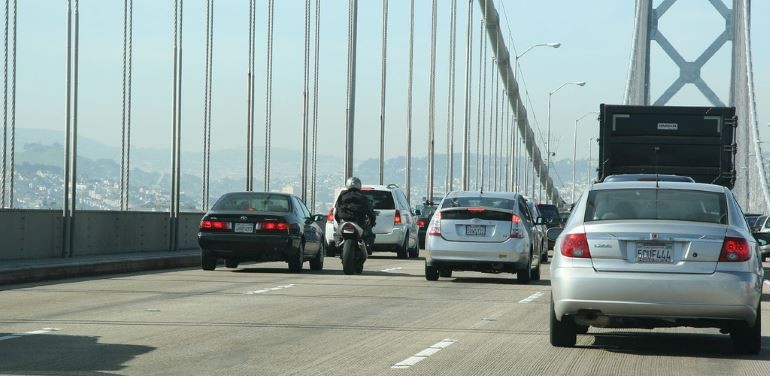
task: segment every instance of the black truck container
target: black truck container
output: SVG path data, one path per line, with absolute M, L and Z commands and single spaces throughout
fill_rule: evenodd
M 737 124 L 734 107 L 695 107 L 614 105 L 600 104 L 599 181 L 610 175 L 647 173 L 670 174 L 691 177 L 697 182 L 718 184 L 732 189 L 735 181 L 735 131 Z

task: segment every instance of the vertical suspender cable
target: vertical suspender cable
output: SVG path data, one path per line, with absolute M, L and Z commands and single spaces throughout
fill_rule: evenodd
M 14 208 L 15 201 L 14 197 L 15 169 L 15 133 L 16 123 L 15 119 L 16 111 L 16 77 L 17 25 L 17 1 L 13 0 L 13 42 L 11 62 L 12 67 L 11 78 L 11 92 L 10 96 L 11 100 L 10 121 L 10 153 L 9 176 L 9 208 Z
M 495 58 L 493 55 L 490 61 L 490 93 L 489 110 L 488 145 L 487 143 L 488 153 L 487 178 L 487 184 L 488 190 L 492 191 L 494 190 L 493 179 L 494 174 L 493 171 L 494 163 L 493 159 L 494 155 L 493 148 L 494 117 L 495 101 L 495 95 L 497 90 L 495 76 Z
M 133 0 L 129 0 L 128 11 L 128 53 L 127 62 L 128 66 L 127 71 L 127 93 L 126 116 L 125 157 L 125 176 L 124 180 L 125 188 L 125 196 L 124 200 L 125 204 L 125 210 L 129 210 L 130 190 L 131 138 L 132 95 L 132 81 L 133 43 L 132 39 L 133 33 Z
M 125 193 L 126 189 L 125 184 L 125 162 L 126 140 L 126 115 L 127 93 L 127 60 L 128 38 L 128 4 L 129 0 L 124 0 L 124 6 L 123 19 L 124 23 L 123 28 L 123 40 L 122 63 L 122 88 L 121 123 L 121 162 L 120 191 L 120 210 L 126 210 L 125 197 Z
M 453 188 L 453 164 L 454 160 L 453 156 L 454 142 L 454 107 L 455 85 L 456 74 L 455 70 L 456 40 L 456 0 L 452 0 L 450 14 L 450 33 L 449 56 L 449 77 L 448 84 L 449 88 L 447 105 L 448 109 L 447 114 L 447 153 L 445 183 L 445 192 L 450 192 Z
M 381 102 L 380 125 L 379 166 L 379 183 L 380 185 L 384 184 L 384 149 L 385 127 L 385 115 L 386 93 L 386 79 L 387 57 L 388 15 L 388 0 L 383 0 L 383 12 L 382 49 L 381 74 Z
M 72 0 L 67 0 L 66 28 L 66 53 L 65 100 L 64 159 L 63 201 L 62 222 L 62 257 L 69 257 L 70 216 L 70 186 L 69 182 L 70 170 L 71 136 L 72 116 L 72 87 L 71 83 L 72 71 Z
M 478 93 L 476 135 L 475 165 L 476 165 L 474 190 L 480 190 L 480 174 L 481 170 L 480 165 L 481 157 L 480 152 L 480 148 L 482 116 L 482 87 L 481 82 L 483 75 L 483 70 L 485 63 L 482 53 L 484 42 L 483 40 L 484 26 L 483 16 L 480 23 L 479 44 L 479 66 L 478 79 L 479 83 L 478 88 Z M 472 2 L 474 0 L 468 0 Z
M 249 0 L 248 44 L 247 75 L 247 130 L 246 161 L 246 191 L 253 191 L 254 179 L 254 126 L 253 115 L 254 101 L 253 96 L 254 88 L 254 41 L 255 37 L 254 33 L 255 23 L 255 0 Z
M 70 158 L 71 169 L 70 180 L 71 202 L 69 236 L 69 242 L 68 246 L 69 252 L 69 256 L 73 256 L 75 243 L 74 238 L 74 229 L 76 225 L 77 195 L 76 189 L 77 183 L 77 157 L 78 135 L 78 103 L 79 81 L 79 0 L 74 0 L 74 22 L 73 49 L 72 104 L 71 153 Z
M 490 147 L 493 148 L 491 152 L 493 156 L 493 166 L 492 166 L 494 173 L 492 177 L 494 189 L 498 191 L 498 165 L 499 163 L 498 144 L 500 129 L 499 114 L 500 100 L 499 102 L 500 90 L 500 79 L 498 71 L 497 73 L 498 58 L 495 56 L 495 65 L 493 72 L 495 79 L 495 84 L 494 121 L 494 135 L 493 140 L 491 139 Z
M 6 170 L 7 162 L 7 144 L 8 122 L 8 62 L 9 48 L 8 44 L 9 34 L 9 0 L 5 0 L 4 27 L 4 43 L 3 98 L 3 120 L 2 143 L 2 152 L 0 168 L 0 208 L 5 208 L 6 196 L 6 182 L 7 174 Z
M 170 250 L 178 250 L 178 236 L 180 193 L 180 143 L 181 139 L 182 71 L 183 64 L 182 59 L 183 55 L 182 51 L 183 39 L 183 0 L 175 0 L 174 31 L 174 74 L 173 103 L 172 108 L 174 112 L 173 120 L 172 143 L 172 152 L 171 185 L 172 189 L 171 193 L 170 234 Z
M 487 43 L 482 41 L 483 49 L 483 58 L 480 64 L 483 65 L 482 92 L 482 105 L 481 110 L 482 114 L 481 133 L 481 158 L 480 189 L 482 190 L 489 185 L 485 184 L 486 168 L 486 123 L 487 115 L 486 108 L 487 86 L 487 68 L 488 64 L 487 59 Z M 487 22 L 488 6 L 485 1 L 484 10 L 484 15 L 482 21 L 482 40 L 483 38 L 483 31 L 486 27 Z
M 265 160 L 264 183 L 264 191 L 270 191 L 271 153 L 271 140 L 272 106 L 272 74 L 273 52 L 274 6 L 274 0 L 268 0 L 268 27 L 267 50 L 266 105 L 265 113 L 266 117 L 265 136 Z
M 353 175 L 354 133 L 355 107 L 355 89 L 356 67 L 357 29 L 357 18 L 358 0 L 349 0 L 348 52 L 347 70 L 346 111 L 346 149 L 343 180 Z
M 302 130 L 301 173 L 300 196 L 303 202 L 307 202 L 307 193 L 308 183 L 307 185 L 308 150 L 309 106 L 309 73 L 310 65 L 309 61 L 310 57 L 310 0 L 305 0 L 305 34 L 304 57 L 304 70 L 303 93 L 303 111 Z
M 211 0 L 211 12 L 210 21 L 211 25 L 208 37 L 210 39 L 208 61 L 208 75 L 209 79 L 208 86 L 208 113 L 207 117 L 208 121 L 206 140 L 206 159 L 205 194 L 205 201 L 204 210 L 208 210 L 209 206 L 210 190 L 210 171 L 211 151 L 212 117 L 213 75 L 213 62 L 214 40 L 214 0 Z
M 427 196 L 429 201 L 433 201 L 434 171 L 434 154 L 435 150 L 434 146 L 435 108 L 435 79 L 436 57 L 436 42 L 437 20 L 437 0 L 433 0 L 432 5 L 431 47 L 430 76 L 429 107 L 429 123 L 428 146 L 428 175 Z
M 411 202 L 411 163 L 412 141 L 412 124 L 413 90 L 414 41 L 414 0 L 410 0 L 410 24 L 409 45 L 408 82 L 407 105 L 407 117 L 406 126 L 407 142 L 406 161 L 405 172 L 407 200 Z
M 317 172 L 317 168 L 318 122 L 318 93 L 319 73 L 320 33 L 320 0 L 316 0 L 315 9 L 315 24 L 314 47 L 314 69 L 313 104 L 313 127 L 312 164 L 311 202 L 311 209 L 313 213 L 316 213 L 316 194 Z
M 207 211 L 207 179 L 206 181 L 207 173 L 208 141 L 209 141 L 208 134 L 209 121 L 208 117 L 209 95 L 209 86 L 210 80 L 209 71 L 211 36 L 211 19 L 212 5 L 211 0 L 206 0 L 206 34 L 205 45 L 206 49 L 205 54 L 204 72 L 203 125 L 203 147 L 202 170 L 202 176 L 201 207 L 203 211 Z
M 470 161 L 470 130 L 472 98 L 471 94 L 472 56 L 473 16 L 473 0 L 468 0 L 467 28 L 466 33 L 466 52 L 465 95 L 464 124 L 463 136 L 462 175 L 461 189 L 465 191 L 470 188 L 469 163 Z

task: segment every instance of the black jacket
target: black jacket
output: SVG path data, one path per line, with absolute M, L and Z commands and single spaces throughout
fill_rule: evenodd
M 358 190 L 349 190 L 340 194 L 336 204 L 335 220 L 352 221 L 362 226 L 366 226 L 367 218 L 369 227 L 374 227 L 376 216 L 371 201 Z

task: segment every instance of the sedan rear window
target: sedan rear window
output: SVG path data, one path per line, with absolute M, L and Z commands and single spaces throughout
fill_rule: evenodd
M 237 193 L 235 194 L 229 194 L 224 196 L 213 205 L 212 210 L 237 210 L 263 212 L 289 212 L 291 207 L 289 201 L 289 197 L 285 195 L 266 193 Z
M 472 207 L 478 207 L 513 210 L 515 201 L 510 199 L 493 197 L 455 197 L 447 198 L 442 201 L 441 208 Z
M 616 189 L 611 190 L 597 190 L 589 193 L 584 221 L 650 219 L 688 221 L 723 224 L 727 223 L 726 206 L 726 199 L 724 193 L 689 190 L 640 189 Z

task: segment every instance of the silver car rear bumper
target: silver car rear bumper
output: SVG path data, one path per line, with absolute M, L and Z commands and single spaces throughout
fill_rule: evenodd
M 439 262 L 448 262 L 459 263 L 466 262 L 471 263 L 480 262 L 503 263 L 514 263 L 527 265 L 529 254 L 529 249 L 525 241 L 521 239 L 509 239 L 503 242 L 470 242 L 448 241 L 439 236 L 427 236 L 426 241 L 426 261 L 428 265 L 432 265 L 434 261 Z
M 599 311 L 601 315 L 623 317 L 676 319 L 713 319 L 742 320 L 748 323 L 754 323 L 756 315 L 756 308 L 761 297 L 762 280 L 757 274 L 746 272 L 720 272 L 700 275 L 692 274 L 597 272 L 592 268 L 552 268 L 552 290 L 555 315 L 559 320 L 564 314 L 573 315 L 582 310 Z

